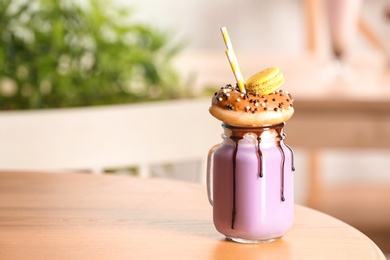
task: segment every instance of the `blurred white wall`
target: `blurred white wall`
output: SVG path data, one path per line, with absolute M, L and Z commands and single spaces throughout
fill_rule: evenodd
M 187 1 L 173 0 L 162 0 L 158 1 L 152 0 L 117 0 L 135 8 L 134 19 L 147 23 L 162 29 L 172 31 L 180 38 L 186 39 L 189 44 L 187 50 L 220 50 L 224 48 L 219 31 L 219 27 L 226 26 L 230 34 L 234 36 L 233 43 L 236 50 L 275 52 L 281 52 L 291 54 L 303 52 L 305 45 L 305 25 L 304 0 L 251 0 L 229 1 L 216 0 L 212 1 L 206 0 Z M 390 22 L 385 20 L 384 9 L 389 0 L 364 0 L 362 11 L 367 20 L 379 34 L 389 38 Z M 365 40 L 357 39 L 356 46 L 364 46 Z M 327 34 L 326 28 L 322 28 L 322 34 Z M 321 20 L 327 19 L 324 15 Z
M 144 0 L 140 1 L 134 1 L 134 5 L 138 10 L 136 18 L 140 20 L 157 26 L 160 28 L 169 28 L 176 32 L 185 39 L 189 41 L 188 48 L 192 50 L 205 50 L 216 49 L 220 50 L 224 48 L 223 42 L 218 28 L 225 26 L 228 28 L 230 34 L 234 36 L 234 44 L 236 49 L 255 50 L 261 49 L 277 51 L 296 52 L 301 50 L 303 46 L 303 33 L 302 29 L 303 17 L 301 5 L 299 0 L 286 0 L 266 1 L 252 0 L 230 1 L 215 0 L 215 1 L 204 0 L 190 1 L 168 0 L 157 1 L 151 0 Z

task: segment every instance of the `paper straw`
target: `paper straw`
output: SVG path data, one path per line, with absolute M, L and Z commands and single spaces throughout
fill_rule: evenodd
M 239 88 L 242 93 L 246 93 L 245 87 L 245 83 L 238 64 L 233 48 L 232 44 L 229 37 L 226 27 L 222 27 L 221 30 L 222 35 L 227 49 L 225 52 L 227 56 L 233 72 L 237 82 L 237 84 Z
M 221 30 L 222 35 L 227 49 L 229 50 L 233 50 L 233 47 L 228 34 L 226 27 L 222 27 Z
M 237 61 L 235 59 L 234 52 L 231 51 L 233 50 L 225 50 L 225 52 L 229 61 L 230 65 L 235 77 L 239 88 L 241 93 L 246 93 L 245 87 L 245 83 L 241 74 L 240 71 Z

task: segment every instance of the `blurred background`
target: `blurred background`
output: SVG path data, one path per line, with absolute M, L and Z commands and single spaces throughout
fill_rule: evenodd
M 38 0 L 32 1 L 0 0 L 0 147 L 0 169 L 69 169 L 87 172 L 162 177 L 204 183 L 205 158 L 209 147 L 220 141 L 220 123 L 207 113 L 211 96 L 219 87 L 235 81 L 224 53 L 224 45 L 219 28 L 227 26 L 244 79 L 267 67 L 278 66 L 284 72 L 286 80 L 285 86 L 295 97 L 296 113 L 286 127 L 287 142 L 296 150 L 296 202 L 321 210 L 351 224 L 368 235 L 386 252 L 390 252 L 390 13 L 390 2 L 386 0 L 280 0 L 204 1 L 153 0 L 111 1 L 98 0 L 72 1 Z M 94 145 L 89 152 L 107 151 L 96 157 L 83 158 L 82 146 Z M 79 161 L 72 160 L 68 149 L 80 149 Z M 141 143 L 125 137 L 147 133 Z M 145 155 L 146 159 L 137 156 L 150 149 L 156 152 Z M 185 147 L 179 140 L 183 139 L 189 143 Z M 157 128 L 160 138 L 153 139 Z M 97 108 L 97 117 L 90 108 Z M 186 129 L 180 132 L 183 123 Z

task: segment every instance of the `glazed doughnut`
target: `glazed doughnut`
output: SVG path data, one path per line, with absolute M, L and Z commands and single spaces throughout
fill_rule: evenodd
M 269 94 L 247 93 L 241 93 L 238 87 L 234 87 L 229 84 L 214 93 L 212 100 L 212 104 L 209 111 L 216 118 L 230 125 L 237 126 L 247 126 L 251 127 L 273 125 L 284 122 L 291 118 L 294 112 L 292 95 L 286 91 L 281 90 L 277 90 Z

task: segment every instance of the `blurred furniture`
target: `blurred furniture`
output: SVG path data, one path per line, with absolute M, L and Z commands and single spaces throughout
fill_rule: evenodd
M 323 13 L 324 12 L 320 12 L 323 10 L 322 1 L 320 0 L 304 0 L 303 3 L 303 9 L 305 14 L 306 46 L 307 50 L 312 53 L 316 53 L 318 50 L 319 41 L 318 32 L 322 17 Z
M 208 113 L 209 100 L 199 99 L 182 100 L 96 107 L 0 112 L 0 169 L 33 169 L 46 170 L 83 171 L 99 173 L 108 169 L 117 169 L 133 167 L 137 168 L 139 176 L 149 176 L 151 165 L 176 162 L 196 161 L 204 168 L 205 156 L 210 146 L 220 141 L 220 127 Z M 201 174 L 198 181 L 204 180 Z
M 229 242 L 214 229 L 212 222 L 212 209 L 207 200 L 204 186 L 179 181 L 121 176 L 70 174 L 53 174 L 37 172 L 20 172 L 2 171 L 0 175 L 0 226 L 0 259 L 190 259 L 264 259 L 385 259 L 384 255 L 370 239 L 354 228 L 334 218 L 320 212 L 301 206 L 296 205 L 294 226 L 281 240 L 272 243 L 252 245 Z
M 314 86 L 304 84 L 306 88 L 300 87 L 305 97 L 295 103 L 296 111 L 294 117 L 286 131 L 289 135 L 289 143 L 294 147 L 304 147 L 310 149 L 309 158 L 309 188 L 307 205 L 337 217 L 358 228 L 369 236 L 386 252 L 390 252 L 390 182 L 376 183 L 369 182 L 363 183 L 351 179 L 348 185 L 326 185 L 323 169 L 323 154 L 326 149 L 390 149 L 390 143 L 390 71 L 384 67 L 389 60 L 389 49 L 385 42 L 362 14 L 357 24 L 358 30 L 371 46 L 382 56 L 375 60 L 375 55 L 370 56 L 359 53 L 362 57 L 354 58 L 352 63 L 347 64 L 353 71 L 344 78 L 335 78 L 332 82 L 323 75 L 313 72 L 316 76 L 311 75 L 304 81 L 313 82 Z M 306 47 L 309 53 L 319 56 L 321 30 L 327 29 L 323 22 L 327 19 L 324 15 L 324 1 L 318 0 L 304 0 L 304 7 L 306 22 Z M 315 89 L 310 98 L 305 92 L 320 87 L 320 92 Z M 330 68 L 325 66 L 321 69 L 325 72 Z M 298 80 L 294 83 L 298 86 L 303 82 Z M 384 63 L 378 66 L 378 60 Z M 390 171 L 383 170 L 384 175 Z M 296 77 L 302 80 L 304 77 Z
M 328 149 L 354 150 L 359 149 L 390 150 L 390 98 L 389 73 L 380 73 L 374 75 L 363 77 L 356 76 L 356 80 L 336 80 L 327 84 L 315 86 L 317 94 L 301 93 L 297 89 L 295 104 L 296 111 L 292 120 L 287 123 L 286 130 L 288 137 L 288 142 L 292 147 L 309 149 L 309 189 L 307 197 L 307 205 L 336 217 L 354 226 L 369 236 L 386 252 L 390 252 L 390 181 L 377 182 L 369 180 L 371 172 L 366 173 L 367 179 L 362 181 L 355 180 L 352 175 L 347 184 L 337 184 L 333 185 L 327 184 L 325 176 L 323 158 L 322 154 Z M 383 174 L 389 174 L 389 170 L 383 169 Z M 350 166 L 350 173 L 354 170 L 354 165 Z M 309 85 L 300 90 L 310 89 Z M 365 71 L 361 74 L 372 73 L 369 71 Z M 310 77 L 307 81 L 312 82 Z M 359 73 L 358 69 L 355 73 Z
M 293 121 L 288 125 L 289 143 L 294 147 L 304 147 L 310 149 L 309 188 L 307 205 L 337 217 L 358 228 L 377 242 L 383 250 L 390 251 L 390 183 L 366 183 L 350 180 L 348 185 L 338 185 L 334 187 L 326 184 L 324 180 L 322 158 L 321 153 L 328 148 L 349 149 L 371 148 L 390 149 L 390 102 L 343 101 L 315 101 L 316 105 L 310 104 L 310 101 L 302 101 L 296 105 L 297 112 Z M 296 137 L 303 134 L 302 138 Z M 368 177 L 371 172 L 367 172 Z
M 309 52 L 314 54 L 318 54 L 319 48 L 320 35 L 320 30 L 327 29 L 323 24 L 327 18 L 324 11 L 326 7 L 323 0 L 303 0 L 303 9 L 305 14 L 306 40 L 306 47 Z M 361 34 L 373 48 L 378 50 L 388 57 L 390 56 L 389 49 L 386 45 L 384 39 L 378 34 L 373 26 L 361 15 L 357 25 L 358 30 Z

